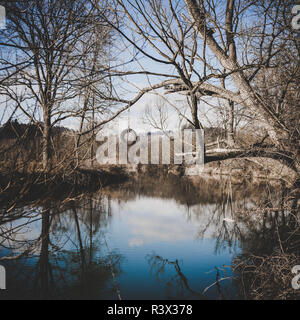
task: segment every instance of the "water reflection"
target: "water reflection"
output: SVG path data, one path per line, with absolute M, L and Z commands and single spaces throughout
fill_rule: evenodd
M 182 272 L 179 261 L 178 260 L 170 261 L 153 253 L 146 256 L 147 261 L 149 264 L 151 273 L 160 281 L 164 281 L 162 276 L 164 273 L 168 273 L 169 278 L 166 282 L 167 293 L 169 297 L 171 294 L 173 299 L 185 297 L 189 299 L 193 299 L 194 298 L 202 300 L 206 298 L 203 294 L 197 292 L 192 289 L 188 279 Z
M 8 269 L 8 285 L 10 289 L 7 293 L 7 297 L 20 298 L 101 298 L 101 290 L 106 291 L 110 286 L 112 269 L 116 274 L 120 272 L 120 264 L 123 256 L 117 252 L 110 252 L 102 256 L 103 236 L 111 218 L 111 211 L 103 203 L 99 204 L 99 199 L 93 200 L 92 195 L 87 195 L 74 200 L 68 200 L 67 204 L 50 201 L 43 203 L 36 209 L 24 208 L 24 217 L 1 225 L 1 262 Z M 29 215 L 26 210 L 31 211 Z M 110 288 L 109 292 L 114 290 Z
M 281 187 L 272 187 L 266 184 L 233 184 L 231 180 L 199 180 L 191 181 L 175 178 L 149 178 L 143 177 L 119 186 L 110 187 L 95 193 L 86 194 L 61 200 L 45 199 L 33 203 L 21 204 L 12 208 L 1 208 L 0 223 L 0 263 L 6 267 L 8 276 L 7 283 L 8 291 L 1 298 L 98 299 L 168 299 L 239 298 L 241 294 L 238 282 L 239 272 L 233 273 L 229 267 L 236 258 L 254 252 L 258 254 L 272 252 L 280 237 L 282 250 L 293 247 L 298 250 L 299 241 L 287 241 L 287 237 L 298 228 L 297 199 L 293 199 L 294 213 L 289 210 L 267 211 L 262 208 L 284 208 L 282 201 L 286 191 Z M 261 214 L 251 214 L 252 208 L 261 208 Z

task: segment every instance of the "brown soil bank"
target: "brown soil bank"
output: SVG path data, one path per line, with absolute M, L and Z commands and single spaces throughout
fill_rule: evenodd
M 253 158 L 230 159 L 219 161 L 215 161 L 207 163 L 198 171 L 200 172 L 190 176 L 192 180 L 197 176 L 204 177 L 211 176 L 217 180 L 222 176 L 228 176 L 238 183 L 246 179 L 253 182 L 265 179 L 275 181 L 284 181 L 289 185 L 293 185 L 299 177 L 296 172 L 291 169 L 277 160 L 259 157 L 251 157 Z M 134 175 L 138 173 L 148 174 L 152 175 L 158 173 L 169 175 L 184 176 L 187 168 L 192 170 L 194 166 L 186 167 L 183 165 L 128 165 L 121 168 L 128 173 Z
M 211 162 L 206 164 L 203 172 L 214 176 L 223 175 L 229 175 L 236 178 L 245 177 L 250 178 L 254 180 L 260 179 L 283 180 L 290 184 L 294 184 L 297 179 L 297 173 L 285 165 L 276 160 L 267 158 L 253 157 L 254 158 L 236 159 L 231 159 L 220 161 Z

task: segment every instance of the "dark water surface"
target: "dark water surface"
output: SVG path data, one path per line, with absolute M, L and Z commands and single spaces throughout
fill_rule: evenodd
M 272 228 L 272 217 L 244 214 L 254 207 L 264 207 L 267 201 L 280 201 L 280 190 L 264 184 L 257 185 L 235 184 L 226 179 L 215 181 L 200 180 L 189 182 L 184 179 L 142 178 L 117 187 L 113 187 L 69 199 L 44 199 L 12 208 L 4 208 L 5 215 L 0 221 L 0 264 L 6 267 L 7 277 L 7 290 L 4 297 L 19 299 L 29 298 L 72 299 L 231 299 L 242 297 L 237 273 L 233 272 L 231 266 L 235 258 L 251 249 L 258 251 L 268 250 L 270 241 L 265 236 Z

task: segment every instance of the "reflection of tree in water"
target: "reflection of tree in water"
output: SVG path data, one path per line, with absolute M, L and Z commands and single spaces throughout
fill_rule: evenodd
M 266 185 L 257 192 L 249 193 L 247 185 L 239 185 L 239 193 L 234 192 L 230 181 L 220 183 L 219 190 L 215 193 L 216 199 L 214 206 L 208 206 L 205 199 L 200 199 L 199 204 L 187 208 L 187 221 L 201 221 L 201 228 L 196 236 L 201 239 L 208 234 L 216 239 L 216 253 L 230 249 L 230 252 L 235 254 L 233 264 L 235 275 L 245 285 L 241 289 L 242 296 L 249 298 L 262 298 L 266 297 L 273 298 L 295 297 L 295 289 L 292 295 L 291 279 L 295 276 L 290 272 L 295 264 L 300 264 L 300 227 L 298 198 L 299 200 L 299 189 L 288 189 L 283 184 L 278 188 Z M 152 256 L 149 260 L 159 276 L 167 267 L 173 266 L 178 273 L 169 281 L 167 285 L 173 284 L 174 287 L 187 289 L 185 278 L 181 276 L 180 270 L 175 268 L 179 263 L 175 261 L 171 262 L 158 256 Z M 213 229 L 213 235 L 209 234 Z M 238 252 L 242 252 L 237 257 Z M 216 281 L 216 286 L 220 283 Z
M 241 252 L 233 261 L 234 274 L 239 280 L 242 297 L 252 299 L 282 299 L 299 297 L 299 293 L 292 289 L 291 282 L 293 275 L 291 271 L 295 264 L 300 264 L 300 227 L 298 198 L 299 200 L 299 189 L 288 189 L 283 184 L 280 188 L 274 189 L 267 185 L 261 192 L 251 199 L 251 203 L 246 199 L 249 195 L 245 194 L 245 200 L 233 201 L 231 197 L 221 204 L 217 204 L 208 224 L 198 235 L 203 237 L 210 223 L 217 225 L 215 236 L 217 240 L 216 245 L 216 250 L 230 246 L 233 240 L 241 247 Z M 228 223 L 223 219 L 228 216 L 233 220 Z M 224 195 L 231 194 L 229 189 Z
M 120 199 L 125 202 L 135 200 L 138 196 L 155 197 L 162 199 L 173 199 L 181 206 L 186 206 L 183 212 L 188 223 L 200 222 L 202 228 L 198 231 L 197 238 L 202 240 L 213 228 L 213 233 L 209 236 L 216 239 L 216 245 L 215 252 L 220 253 L 226 248 L 230 248 L 232 253 L 235 253 L 239 247 L 240 242 L 244 242 L 247 233 L 242 227 L 244 226 L 243 215 L 239 212 L 246 212 L 252 209 L 263 208 L 272 202 L 272 206 L 280 206 L 281 198 L 280 192 L 284 189 L 275 185 L 271 185 L 266 182 L 257 183 L 257 184 L 245 181 L 241 184 L 234 184 L 230 178 L 226 177 L 217 180 L 209 179 L 196 178 L 192 181 L 186 178 L 173 176 L 158 176 L 156 177 L 143 176 L 137 179 L 128 181 L 125 185 L 108 187 L 104 192 L 111 195 L 113 199 Z
M 103 251 L 107 251 L 105 244 L 105 234 L 112 217 L 110 200 L 118 200 L 120 204 L 134 200 L 140 196 L 175 199 L 189 223 L 201 222 L 197 236 L 198 240 L 209 236 L 216 239 L 215 253 L 219 253 L 229 248 L 231 253 L 242 253 L 234 260 L 235 276 L 241 278 L 243 270 L 235 268 L 243 263 L 257 263 L 261 257 L 265 259 L 276 255 L 288 260 L 291 254 L 297 259 L 287 261 L 286 266 L 290 268 L 289 261 L 295 261 L 299 258 L 300 246 L 298 202 L 299 192 L 294 193 L 283 186 L 279 188 L 263 184 L 257 186 L 248 184 L 234 185 L 227 179 L 221 179 L 216 182 L 199 180 L 191 182 L 173 177 L 167 179 L 155 178 L 139 179 L 122 186 L 109 187 L 101 192 L 63 200 L 47 200 L 20 206 L 8 206 L 0 210 L 0 233 L 1 257 L 7 256 L 0 264 L 5 265 L 11 274 L 10 281 L 16 277 L 14 295 L 40 297 L 41 291 L 44 297 L 68 297 L 73 298 L 86 297 L 97 298 L 108 286 L 112 289 L 106 296 L 116 298 L 118 290 L 112 274 L 119 275 L 122 256 L 114 251 L 108 258 Z M 170 296 L 201 299 L 201 294 L 195 292 L 177 261 L 170 261 L 161 257 L 152 256 L 147 258 L 153 272 L 162 281 L 164 275 L 174 274 L 170 279 L 165 280 Z M 37 234 L 29 232 L 32 225 L 38 230 Z M 270 270 L 262 270 L 271 275 Z M 168 268 L 172 273 L 164 272 Z M 252 288 L 241 288 L 245 291 Z M 26 238 L 30 233 L 32 238 Z
M 231 284 L 234 279 L 225 267 L 221 268 L 215 268 L 216 274 L 216 278 L 214 283 L 207 287 L 202 289 L 202 292 L 198 292 L 192 288 L 192 286 L 182 270 L 180 266 L 178 259 L 171 261 L 155 254 L 156 253 L 151 254 L 146 256 L 147 261 L 150 266 L 150 272 L 155 275 L 157 281 L 165 284 L 168 295 L 170 299 L 192 299 L 203 300 L 207 299 L 207 291 L 214 287 L 215 287 L 218 296 L 223 300 L 232 298 L 232 295 L 230 294 L 230 290 L 225 282 L 229 280 Z
M 288 299 L 299 298 L 300 293 L 292 289 L 291 281 L 294 276 L 291 271 L 296 264 L 300 264 L 300 232 L 299 209 L 298 201 L 299 197 L 299 189 L 288 189 L 283 187 L 274 194 L 265 195 L 253 210 L 245 210 L 237 213 L 237 218 L 240 224 L 244 225 L 243 238 L 241 245 L 242 252 L 233 262 L 233 267 L 241 281 L 241 292 L 245 298 L 254 299 Z
M 282 205 L 278 207 L 278 200 L 275 204 L 270 201 L 265 204 L 265 207 L 255 212 L 245 213 L 240 218 L 247 227 L 246 239 L 242 244 L 242 252 L 233 262 L 234 269 L 241 280 L 241 290 L 245 298 L 250 299 L 300 299 L 300 292 L 293 289 L 291 283 L 292 279 L 295 275 L 291 271 L 294 266 L 300 264 L 300 228 L 298 198 L 288 193 L 283 192 L 283 198 L 279 199 Z
M 3 247 L 5 241 L 9 241 L 9 249 L 16 248 L 7 256 L 2 258 L 2 264 L 7 266 L 9 273 L 10 288 L 13 288 L 7 293 L 14 297 L 51 298 L 100 298 L 102 291 L 106 290 L 106 294 L 110 297 L 117 298 L 115 284 L 112 280 L 112 274 L 117 275 L 121 272 L 120 267 L 122 256 L 116 252 L 111 252 L 107 255 L 103 254 L 103 236 L 111 218 L 111 208 L 109 199 L 94 198 L 90 196 L 84 196 L 79 199 L 57 202 L 43 203 L 48 209 L 37 212 L 35 220 L 26 212 L 23 219 L 14 221 L 17 227 L 10 228 L 9 237 L 3 231 L 0 235 Z M 29 233 L 32 221 L 41 220 L 35 228 L 40 228 L 40 236 L 27 241 L 21 236 Z M 107 290 L 107 286 L 112 287 Z
M 103 192 L 110 195 L 114 199 L 126 201 L 134 200 L 140 196 L 156 197 L 162 199 L 170 199 L 174 200 L 179 204 L 189 207 L 199 204 L 204 205 L 220 203 L 224 200 L 224 193 L 230 184 L 230 179 L 227 177 L 220 177 L 220 179 L 205 179 L 200 177 L 196 177 L 192 180 L 186 177 L 179 177 L 171 175 L 163 176 L 164 175 L 152 176 L 142 175 L 121 185 L 114 185 L 106 187 Z M 245 199 L 252 198 L 252 199 L 259 198 L 266 193 L 267 183 L 265 182 L 254 184 L 244 181 L 244 184 L 231 184 L 233 201 L 244 201 Z M 277 189 L 275 187 L 269 186 L 271 192 Z
M 219 252 L 226 248 L 233 248 L 233 253 L 241 244 L 243 251 L 250 243 L 252 239 L 255 243 L 253 246 L 257 252 L 260 248 L 268 251 L 271 245 L 271 251 L 277 237 L 278 227 L 280 233 L 287 234 L 288 228 L 295 225 L 295 214 L 292 208 L 294 204 L 291 203 L 289 193 L 285 187 L 280 188 L 276 188 L 266 185 L 257 193 L 249 194 L 249 190 L 246 185 L 239 185 L 240 191 L 235 198 L 231 180 L 220 183 L 221 195 L 215 205 L 210 207 L 199 204 L 193 207 L 192 214 L 194 220 L 201 221 L 203 225 L 196 236 L 201 239 L 205 237 L 209 230 L 213 230 L 213 236 L 216 240 L 216 252 Z
M 188 280 L 183 273 L 180 267 L 180 264 L 178 260 L 170 261 L 159 256 L 154 253 L 146 256 L 146 260 L 150 266 L 151 273 L 155 275 L 156 279 L 161 282 L 164 281 L 163 278 L 165 272 L 169 274 L 169 273 L 166 269 L 171 267 L 175 273 L 173 276 L 166 280 L 166 286 L 168 294 L 172 299 L 180 298 L 201 299 L 205 299 L 205 296 L 193 290 L 190 285 Z

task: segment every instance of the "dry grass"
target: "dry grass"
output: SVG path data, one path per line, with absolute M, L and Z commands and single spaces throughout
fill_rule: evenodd
M 296 276 L 292 272 L 292 268 L 296 265 L 300 265 L 300 256 L 295 254 L 288 254 L 280 252 L 276 252 L 269 256 L 258 256 L 252 255 L 245 259 L 237 258 L 235 261 L 235 265 L 234 270 L 240 274 L 241 280 L 242 291 L 246 299 L 261 300 L 296 300 L 300 299 L 300 290 L 293 289 L 292 284 L 292 279 Z

